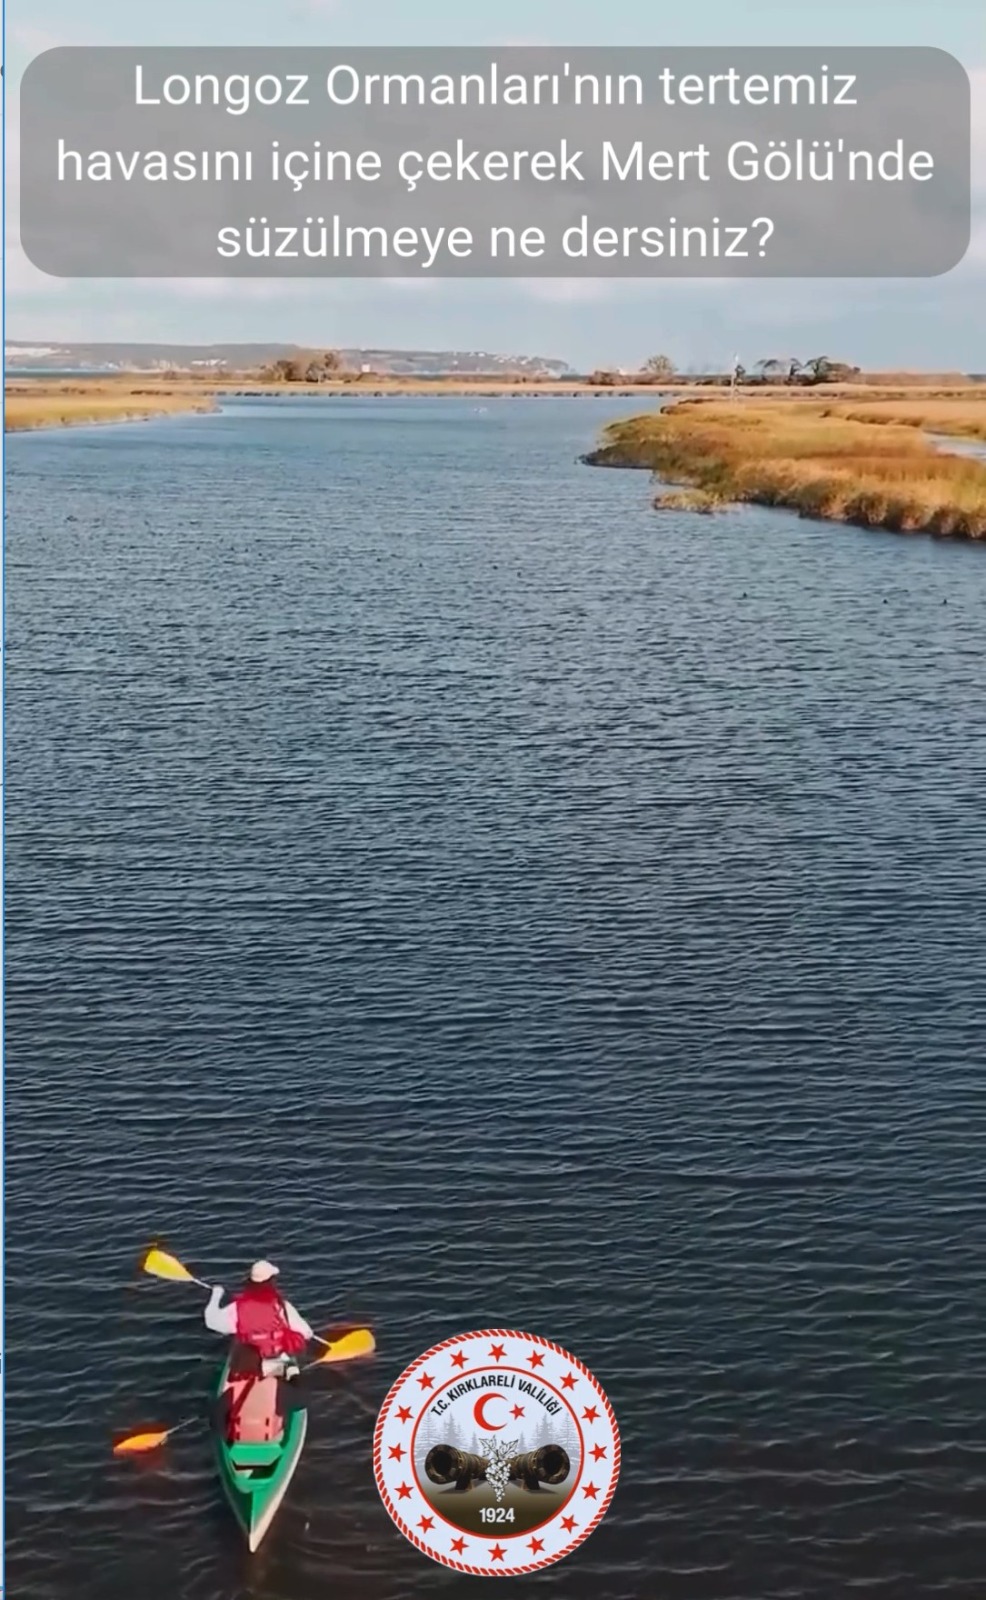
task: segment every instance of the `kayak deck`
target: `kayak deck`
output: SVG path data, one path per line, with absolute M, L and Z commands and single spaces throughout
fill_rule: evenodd
M 227 1498 L 247 1538 L 250 1551 L 255 1553 L 270 1528 L 298 1464 L 307 1433 L 307 1412 L 303 1408 L 289 1413 L 283 1424 L 277 1413 L 278 1379 L 266 1378 L 253 1383 L 240 1412 L 238 1431 L 244 1436 L 232 1442 L 217 1429 L 215 1436 L 220 1478 Z M 221 1402 L 229 1389 L 234 1406 L 242 1394 L 241 1380 L 230 1378 L 228 1360 L 219 1376 L 215 1396 Z

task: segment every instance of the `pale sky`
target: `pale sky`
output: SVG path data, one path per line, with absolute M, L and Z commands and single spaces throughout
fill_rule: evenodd
M 280 341 L 319 345 L 455 348 L 534 353 L 569 360 L 574 366 L 631 365 L 659 349 L 680 364 L 725 365 L 737 351 L 748 366 L 763 356 L 827 354 L 873 368 L 893 364 L 986 372 L 986 7 L 981 0 L 698 0 L 623 0 L 616 5 L 598 0 L 167 0 L 7 0 L 5 54 L 7 80 L 7 337 L 27 340 Z M 384 44 L 923 45 L 949 50 L 966 66 L 973 84 L 975 213 L 972 244 L 964 262 L 951 273 L 929 280 L 613 281 L 386 281 L 60 280 L 38 273 L 22 254 L 17 233 L 18 81 L 27 61 L 49 47 L 67 44 L 167 45 L 365 45 Z

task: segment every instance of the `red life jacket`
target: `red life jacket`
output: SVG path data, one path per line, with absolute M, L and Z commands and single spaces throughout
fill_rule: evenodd
M 271 1283 L 257 1284 L 249 1283 L 233 1300 L 236 1311 L 238 1340 L 257 1349 L 262 1359 L 273 1359 L 281 1355 L 293 1355 L 305 1350 L 307 1340 L 289 1326 L 283 1299 Z

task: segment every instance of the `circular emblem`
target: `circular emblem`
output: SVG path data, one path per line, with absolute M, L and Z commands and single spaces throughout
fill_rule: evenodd
M 375 1429 L 374 1463 L 377 1486 L 388 1512 L 404 1536 L 421 1551 L 448 1567 L 479 1575 L 516 1575 L 553 1564 L 578 1546 L 601 1520 L 616 1490 L 621 1449 L 616 1421 L 604 1391 L 583 1364 L 561 1347 L 530 1333 L 496 1329 L 463 1334 L 430 1349 L 406 1370 L 385 1398 Z

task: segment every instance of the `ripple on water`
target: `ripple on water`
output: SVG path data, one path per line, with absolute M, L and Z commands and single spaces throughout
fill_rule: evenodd
M 623 1476 L 611 1513 L 583 1549 L 536 1582 L 567 1600 L 821 1600 L 852 1593 L 885 1599 L 983 1595 L 986 1444 L 978 1400 L 986 1349 L 979 1290 L 986 1226 L 982 1165 L 986 724 L 983 552 L 811 524 L 750 507 L 713 520 L 651 514 L 645 478 L 575 466 L 598 423 L 627 402 L 494 402 L 477 418 L 466 401 L 232 405 L 221 417 L 8 441 L 8 1585 L 20 1598 L 317 1600 L 326 1590 L 359 1600 L 460 1592 L 467 1581 L 418 1557 L 393 1530 L 371 1483 L 371 1415 L 403 1365 L 451 1331 L 480 1324 L 529 1326 L 579 1353 L 609 1390 L 624 1438 Z M 136 1280 L 137 1254 L 156 1236 L 226 1284 L 260 1251 L 283 1260 L 292 1294 L 315 1316 L 371 1316 L 380 1344 L 372 1366 L 320 1378 L 308 1449 L 272 1540 L 251 1565 L 223 1509 L 205 1436 L 190 1428 L 153 1462 L 110 1457 L 114 1428 L 175 1422 L 203 1405 L 217 1354 L 197 1319 L 198 1293 Z

